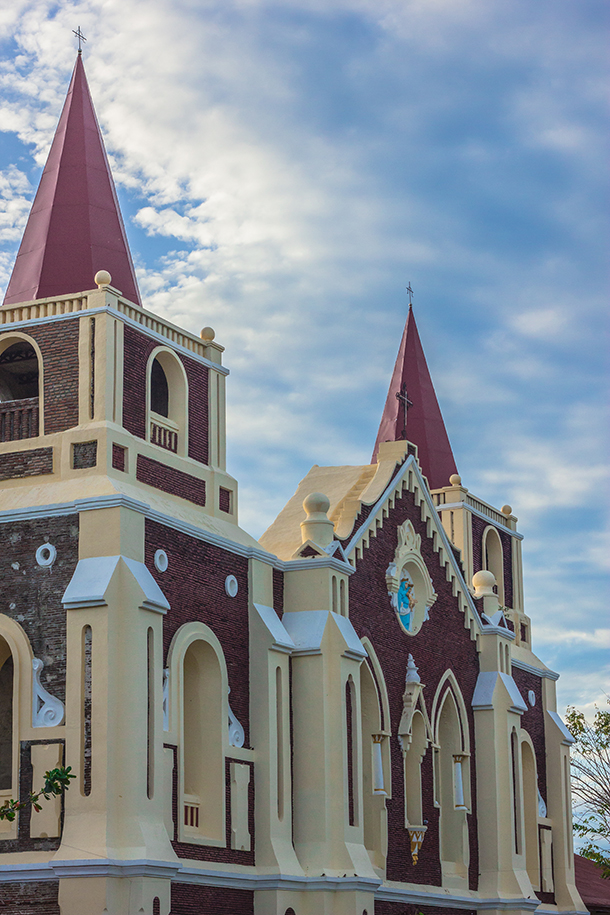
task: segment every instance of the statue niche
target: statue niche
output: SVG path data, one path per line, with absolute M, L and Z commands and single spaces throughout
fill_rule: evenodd
M 431 579 L 420 552 L 421 536 L 416 533 L 411 522 L 407 520 L 398 529 L 398 543 L 393 560 L 386 569 L 386 582 L 391 605 L 402 629 L 407 635 L 416 635 L 429 617 L 429 610 L 437 598 Z

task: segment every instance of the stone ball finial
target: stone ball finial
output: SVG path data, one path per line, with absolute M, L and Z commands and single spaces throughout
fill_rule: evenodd
M 330 545 L 334 538 L 334 524 L 328 517 L 327 513 L 330 507 L 330 501 L 326 494 L 315 492 L 308 495 L 302 503 L 307 517 L 301 524 L 301 531 L 303 544 L 309 540 L 323 547 Z
M 101 289 L 110 285 L 112 277 L 110 273 L 106 270 L 100 270 L 95 273 L 94 281 L 98 287 Z
M 501 507 L 501 512 L 507 516 L 508 516 L 512 514 L 512 508 L 513 507 L 508 504 L 506 504 Z
M 496 579 L 492 572 L 486 570 L 482 570 L 474 574 L 472 580 L 472 584 L 475 590 L 475 597 L 479 598 L 492 595 L 494 594 L 493 588 L 497 584 Z
M 215 339 L 215 332 L 212 327 L 206 326 L 200 331 L 200 336 L 203 341 L 210 342 Z
M 303 502 L 303 507 L 308 517 L 308 520 L 313 520 L 314 517 L 319 516 L 326 516 L 330 506 L 330 500 L 324 493 L 312 493 L 307 496 Z
M 457 474 L 452 474 L 449 479 L 449 483 L 453 486 L 457 486 L 461 485 L 462 480 L 460 475 L 456 473 Z

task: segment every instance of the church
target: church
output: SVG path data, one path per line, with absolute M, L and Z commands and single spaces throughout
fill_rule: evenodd
M 370 464 L 312 468 L 259 542 L 238 526 L 238 482 L 226 471 L 225 352 L 209 326 L 198 337 L 146 310 L 142 302 L 108 162 L 79 52 L 65 103 L 0 312 L 0 804 L 41 789 L 47 770 L 69 765 L 75 776 L 68 791 L 34 810 L 27 802 L 14 821 L 0 820 L 0 910 L 7 915 L 413 915 L 585 913 L 575 885 L 569 775 L 570 735 L 556 711 L 555 674 L 533 652 L 531 623 L 523 602 L 522 537 L 510 505 L 495 508 L 469 491 L 457 469 L 411 308 L 409 312 Z

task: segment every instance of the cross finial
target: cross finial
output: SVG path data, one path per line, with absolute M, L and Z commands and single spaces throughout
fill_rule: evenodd
M 412 301 L 413 291 L 410 284 L 410 280 L 409 283 L 407 287 L 406 286 L 406 290 L 409 296 L 409 303 L 410 307 L 412 305 Z
M 396 398 L 403 407 L 403 429 L 401 434 L 403 439 L 406 440 L 407 413 L 408 409 L 414 404 L 408 399 L 406 382 L 403 381 L 400 390 L 395 394 Z
M 82 42 L 87 40 L 81 31 L 80 26 L 78 26 L 76 30 L 72 30 L 75 35 L 78 39 L 78 54 L 81 55 L 82 53 Z

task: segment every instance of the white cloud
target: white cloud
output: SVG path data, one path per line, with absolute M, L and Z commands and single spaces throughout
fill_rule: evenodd
M 404 286 L 412 280 L 419 326 L 465 480 L 481 497 L 511 503 L 531 536 L 524 552 L 536 558 L 529 592 L 543 639 L 552 628 L 545 596 L 563 582 L 562 621 L 583 649 L 593 648 L 591 622 L 581 608 L 570 623 L 566 608 L 581 607 L 584 575 L 598 572 L 606 555 L 598 535 L 601 491 L 607 480 L 603 411 L 601 325 L 605 304 L 598 249 L 604 236 L 601 139 L 604 31 L 587 20 L 585 8 L 563 1 L 501 5 L 475 0 L 261 0 L 197 4 L 159 0 L 19 1 L 0 13 L 0 40 L 16 39 L 20 53 L 0 61 L 0 129 L 30 145 L 36 164 L 43 164 L 65 93 L 75 52 L 68 39 L 77 22 L 89 40 L 84 48 L 87 71 L 118 185 L 132 192 L 140 281 L 149 308 L 195 332 L 210 323 L 227 349 L 231 466 L 241 478 L 241 518 L 255 534 L 264 529 L 311 464 L 368 461 L 405 315 Z M 14 159 L 2 171 L 7 208 L 0 226 L 0 276 L 6 277 L 19 228 L 25 217 L 32 163 Z M 557 639 L 548 650 L 568 651 L 567 640 Z M 564 513 L 570 513 L 571 536 L 564 536 Z

